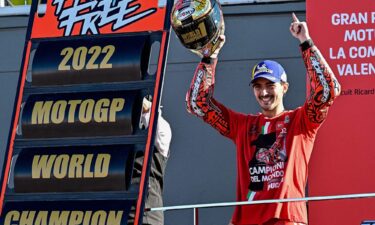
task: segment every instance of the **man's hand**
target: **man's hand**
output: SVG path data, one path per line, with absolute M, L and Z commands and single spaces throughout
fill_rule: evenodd
M 296 15 L 293 12 L 292 15 L 293 21 L 290 26 L 290 31 L 293 36 L 298 39 L 299 39 L 300 43 L 302 43 L 309 39 L 311 39 L 310 38 L 307 25 L 306 22 L 300 22 Z
M 214 52 L 208 57 L 212 59 L 217 59 L 217 58 L 222 47 L 224 46 L 225 42 L 226 39 L 224 34 L 225 32 L 225 24 L 223 19 L 222 21 L 220 31 L 219 37 L 218 40 L 218 45 Z
M 222 34 L 219 37 L 219 41 L 218 39 L 219 43 L 218 46 L 214 52 L 210 57 L 210 58 L 215 59 L 217 58 L 219 53 L 221 49 L 224 45 L 225 41 L 225 36 L 226 35 Z
M 152 104 L 152 102 L 145 97 L 144 98 L 142 104 L 142 113 L 148 113 L 150 111 Z

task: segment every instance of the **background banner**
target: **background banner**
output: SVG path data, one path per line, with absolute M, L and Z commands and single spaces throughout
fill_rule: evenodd
M 110 1 L 98 0 L 92 1 L 70 0 L 47 0 L 47 9 L 45 15 L 39 15 L 37 12 L 34 16 L 34 26 L 32 32 L 32 38 L 57 37 L 84 35 L 95 35 L 120 33 L 158 31 L 163 30 L 166 12 L 166 1 L 161 5 L 158 0 L 150 0 L 146 1 L 136 0 L 118 0 Z
M 309 191 L 310 196 L 332 195 L 375 192 L 375 175 L 373 169 L 375 154 L 373 141 L 374 137 L 375 93 L 375 1 L 371 0 L 352 1 L 348 0 L 306 0 L 307 20 L 312 38 L 327 60 L 342 86 L 341 96 L 335 102 L 326 121 L 319 132 L 310 164 Z M 355 225 L 375 219 L 375 199 L 362 199 L 358 200 L 351 200 L 314 202 L 309 204 L 309 219 L 311 225 L 330 224 Z

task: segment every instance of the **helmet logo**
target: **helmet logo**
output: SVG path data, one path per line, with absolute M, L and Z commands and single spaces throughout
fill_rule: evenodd
M 192 15 L 195 11 L 195 9 L 190 7 L 186 7 L 188 8 L 185 8 L 179 11 L 178 16 L 177 14 L 177 19 L 181 21 L 185 20 L 186 19 Z

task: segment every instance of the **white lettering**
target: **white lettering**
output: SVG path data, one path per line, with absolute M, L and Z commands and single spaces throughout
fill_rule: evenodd
M 331 48 L 329 48 L 330 55 L 330 59 L 346 59 L 346 55 L 345 54 L 343 46 L 342 48 L 341 46 L 338 50 L 337 54 L 334 54 L 333 49 Z
M 360 64 L 338 64 L 337 66 L 340 76 L 346 76 L 350 75 L 350 76 L 369 75 L 375 75 L 375 65 L 372 63 L 362 63 Z
M 354 46 L 349 49 L 349 54 L 350 58 L 364 58 L 375 57 L 375 47 L 369 46 L 364 46 L 356 47 Z
M 273 189 L 279 188 L 281 183 L 275 182 L 276 183 L 272 183 L 268 184 L 268 189 L 267 187 L 268 190 Z
M 371 29 L 369 28 L 367 29 L 351 30 L 347 30 L 345 31 L 344 40 L 345 42 L 350 41 L 367 41 L 375 40 L 375 29 Z
M 205 115 L 205 113 L 196 105 L 199 89 L 203 79 L 204 71 L 201 69 L 200 69 L 197 74 L 196 81 L 195 79 L 194 85 L 191 96 L 191 105 L 194 111 L 194 113 L 201 117 Z
M 275 171 L 284 169 L 285 165 L 285 163 L 283 162 L 278 162 L 278 163 L 272 166 L 260 166 L 250 167 L 249 170 L 250 175 L 256 175 L 269 174 L 274 172 Z
M 312 65 L 314 68 L 316 72 L 320 82 L 323 87 L 323 95 L 321 99 L 321 100 L 324 104 L 328 99 L 330 93 L 330 89 L 328 84 L 324 76 L 324 74 L 320 66 L 320 64 L 318 60 L 314 57 L 310 57 Z
M 352 14 L 344 13 L 337 13 L 332 15 L 331 19 L 331 23 L 334 25 L 345 25 L 362 24 L 366 24 L 368 21 L 368 16 L 366 12 L 364 13 L 350 13 Z
M 151 8 L 141 12 L 135 12 L 141 7 L 141 3 L 134 4 L 139 1 L 135 0 L 122 0 L 114 1 L 98 0 L 81 2 L 80 0 L 74 0 L 72 5 L 64 8 L 65 0 L 53 0 L 52 4 L 56 6 L 55 14 L 58 16 L 59 24 L 59 28 L 65 28 L 64 36 L 71 36 L 74 26 L 81 24 L 81 30 L 80 34 L 99 34 L 99 28 L 112 23 L 112 27 L 113 31 L 117 30 L 125 26 L 150 15 L 156 12 L 156 8 Z
M 266 182 L 270 181 L 275 178 L 283 177 L 284 175 L 284 171 L 280 170 L 282 171 L 275 171 L 271 174 L 267 175 L 263 175 L 262 178 L 262 182 L 268 181 Z

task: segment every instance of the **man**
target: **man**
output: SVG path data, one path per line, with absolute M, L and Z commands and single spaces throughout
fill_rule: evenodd
M 187 94 L 187 107 L 189 112 L 196 115 L 212 126 L 223 135 L 233 140 L 236 145 L 237 161 L 237 201 L 246 201 L 270 199 L 299 198 L 305 197 L 305 189 L 307 177 L 307 169 L 317 131 L 325 119 L 329 108 L 340 92 L 340 87 L 334 75 L 321 54 L 310 38 L 306 22 L 300 22 L 293 13 L 293 21 L 290 27 L 291 34 L 300 41 L 302 54 L 311 84 L 310 95 L 303 106 L 293 110 L 285 110 L 283 103 L 283 97 L 288 90 L 287 76 L 281 65 L 274 61 L 268 60 L 259 63 L 253 68 L 251 84 L 255 97 L 261 109 L 261 113 L 254 115 L 246 115 L 232 111 L 214 99 L 213 94 L 217 56 L 226 39 L 221 35 L 222 45 L 210 58 L 203 58 L 197 68 L 189 90 Z M 289 203 L 280 203 L 239 206 L 235 208 L 231 223 L 235 225 L 292 225 L 307 224 L 307 211 L 305 202 L 293 202 Z
M 155 136 L 154 151 L 152 157 L 149 180 L 148 187 L 148 192 L 146 195 L 145 208 L 162 207 L 163 205 L 163 200 L 162 196 L 164 180 L 164 173 L 169 156 L 170 144 L 172 136 L 170 125 L 161 115 L 161 110 L 159 110 L 159 114 Z M 145 212 L 143 218 L 143 225 L 164 225 L 164 216 L 162 211 L 155 211 L 151 212 Z M 140 122 L 140 126 L 144 129 L 148 127 L 149 123 L 151 106 L 151 100 L 148 96 L 143 99 L 143 104 Z M 143 155 L 137 155 L 135 161 L 135 168 L 133 176 L 132 183 L 139 183 L 144 158 Z M 128 221 L 129 225 L 134 224 L 134 212 L 132 212 Z

